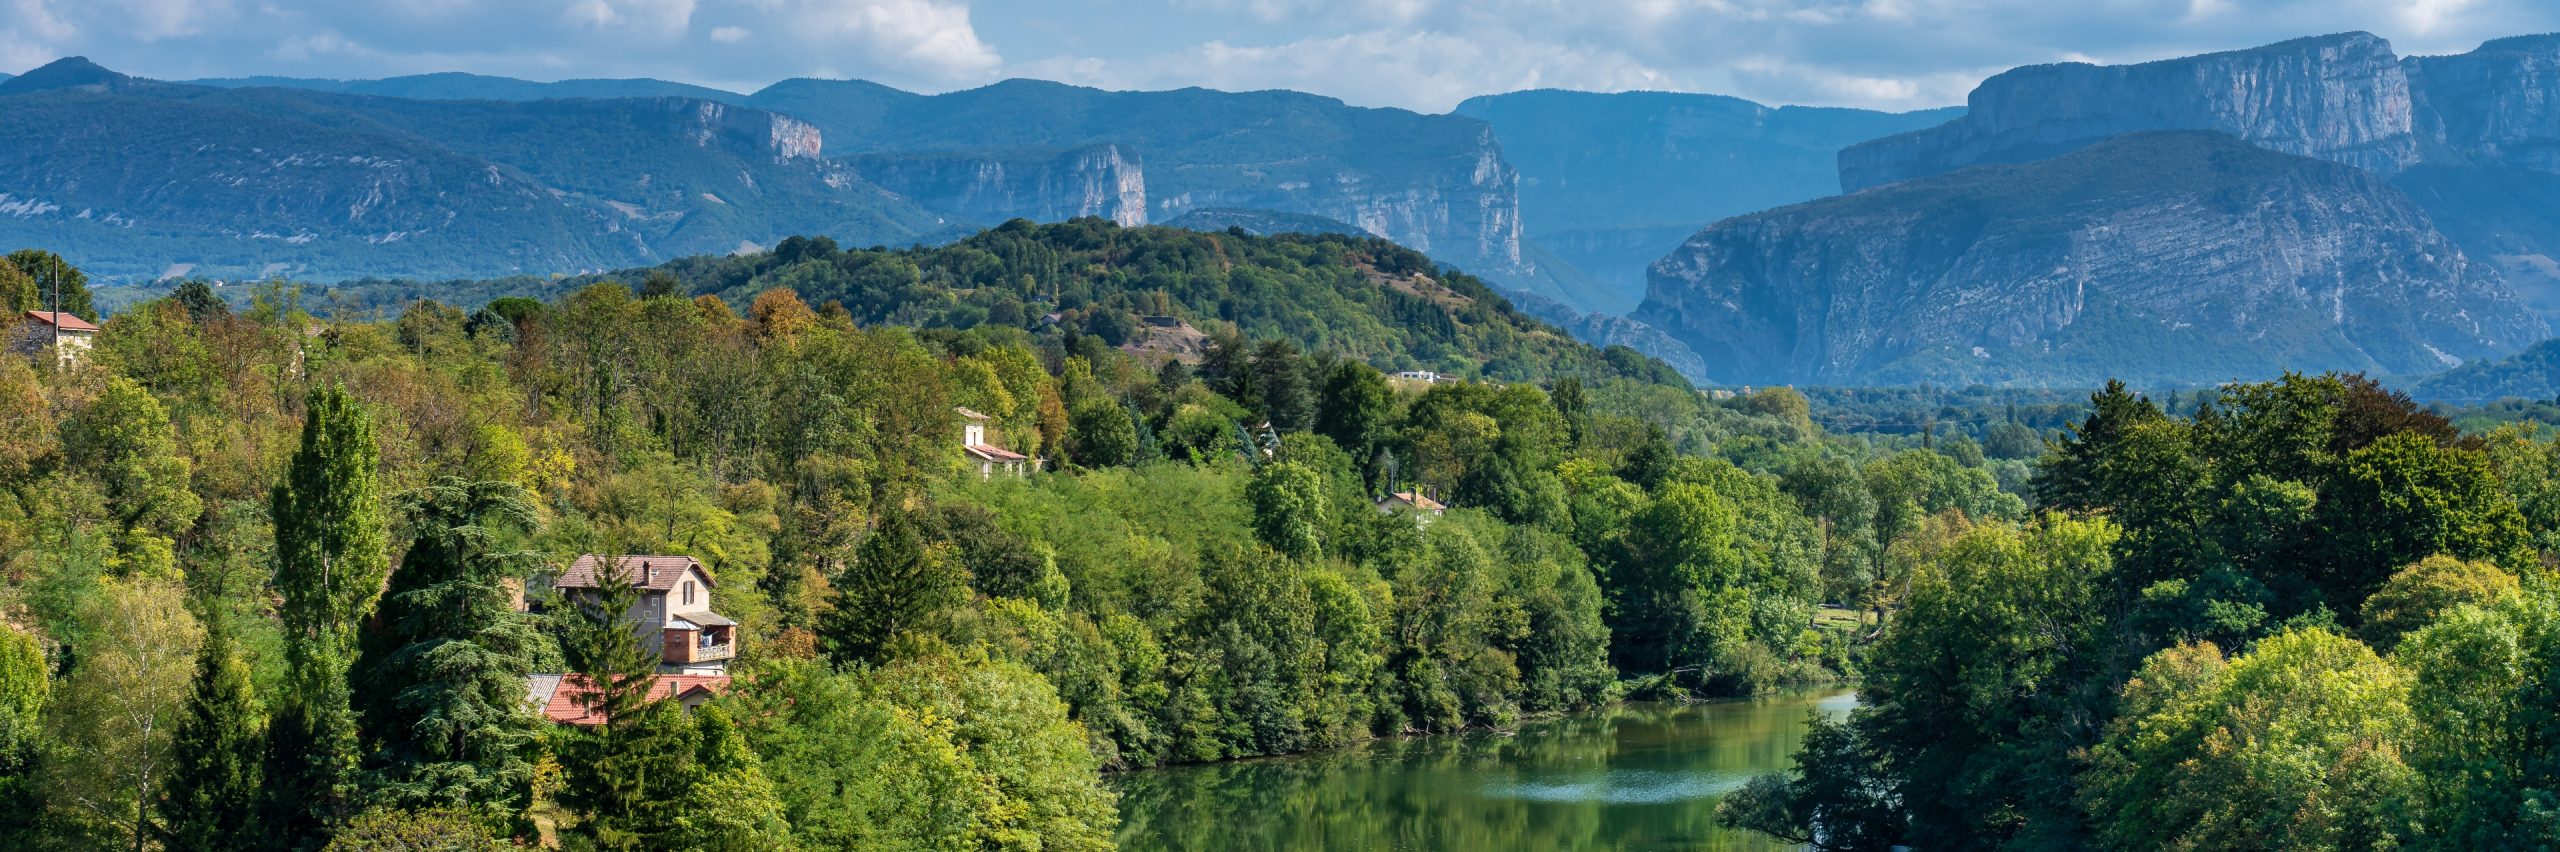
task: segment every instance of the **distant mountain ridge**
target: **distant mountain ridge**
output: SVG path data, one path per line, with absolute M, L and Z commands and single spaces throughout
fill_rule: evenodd
M 2526 311 L 2494 268 L 2469 262 L 2406 195 L 2378 176 L 2348 166 L 2271 151 L 2213 132 L 2152 132 L 2121 135 L 2056 158 L 2023 165 L 1986 165 L 1724 221 L 1700 233 L 1654 268 L 1651 294 L 1633 318 L 1676 337 L 1703 360 L 1706 377 L 1725 383 L 1849 384 L 1926 382 L 2088 386 L 2112 378 L 2157 385 L 2262 378 L 2287 370 L 2356 370 L 2388 375 L 2424 375 L 2470 359 L 2508 353 L 2549 335 L 2549 326 Z
M 1839 155 L 1842 183 L 1850 191 L 1983 163 L 2025 162 L 2057 155 L 2124 132 L 2178 129 L 2220 130 L 2266 148 L 2345 163 L 2391 178 L 2405 188 L 2473 258 L 2498 265 L 2538 314 L 2560 321 L 2560 33 L 2496 39 L 2462 55 L 2399 57 L 2385 40 L 2367 33 L 2342 33 L 2241 50 L 2125 66 L 2070 64 L 2025 67 L 1996 75 L 1973 92 L 1966 116 L 1939 126 L 1853 145 Z
M 802 231 L 830 230 L 853 242 L 899 242 L 941 226 L 935 215 L 824 158 L 819 139 L 804 121 L 768 112 L 682 98 L 518 102 L 414 100 L 276 88 L 228 89 L 140 80 L 72 58 L 0 83 L 0 106 L 15 119 L 0 129 L 0 234 L 17 243 L 57 247 L 106 276 L 146 279 L 167 275 L 344 277 L 371 274 L 435 276 L 570 272 L 618 267 L 765 244 Z
M 0 237 L 64 248 L 110 277 L 147 280 L 161 275 L 462 277 L 626 267 L 684 254 L 759 248 L 790 234 L 829 234 L 851 245 L 947 240 L 1016 217 L 1050 221 L 1096 215 L 1128 226 L 1177 219 L 1195 209 L 1252 209 L 1341 221 L 1502 281 L 1536 274 L 1523 242 L 1516 179 L 1485 124 L 1462 117 L 1351 107 L 1337 100 L 1291 92 L 1108 92 L 1029 80 L 928 97 L 860 81 L 785 80 L 749 96 L 653 80 L 568 80 L 549 84 L 458 73 L 361 81 L 247 77 L 185 84 L 138 80 L 71 58 L 0 85 L 59 124 L 154 129 L 125 143 L 116 163 L 37 140 L 0 154 Z M 161 174 L 155 164 L 202 160 L 189 134 L 227 137 L 239 155 L 293 148 L 307 125 L 327 128 L 333 148 L 301 154 L 352 163 L 374 149 L 403 152 L 400 163 L 438 162 L 387 187 L 386 204 L 420 213 L 389 228 L 369 207 L 305 202 L 372 187 L 355 173 L 336 176 L 351 186 L 322 187 L 289 156 L 255 169 L 245 159 Z M 277 111 L 276 138 L 260 142 L 257 129 L 205 127 L 221 109 Z M 471 197 L 456 181 L 511 186 L 522 202 L 440 206 L 438 199 Z M 445 239 L 465 232 L 498 247 L 481 251 Z
M 1581 311 L 1621 314 L 1643 298 L 1645 269 L 1701 226 L 1738 214 L 1839 194 L 1836 154 L 1848 145 L 1944 122 L 1962 112 L 1955 108 L 1897 114 L 1845 108 L 1773 107 L 1720 95 L 1656 92 L 1601 93 L 1535 90 L 1469 98 L 1453 111 L 1491 124 L 1507 159 L 1521 174 L 1522 209 L 1531 241 L 1552 258 L 1589 275 L 1596 288 L 1561 284 L 1537 291 Z

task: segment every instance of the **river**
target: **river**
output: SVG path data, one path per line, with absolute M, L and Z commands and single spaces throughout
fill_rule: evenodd
M 1687 704 L 1633 703 L 1524 725 L 1515 735 L 1481 734 L 1389 740 L 1315 754 L 1137 771 L 1120 777 L 1123 823 L 1118 840 L 1126 852 L 1299 852 L 1306 850 L 1425 852 L 1772 850 L 1788 847 L 1758 835 L 1719 829 L 1712 818 L 1716 801 L 1753 775 L 1786 768 L 1802 737 L 1809 710 L 1844 716 L 1855 703 L 1854 692 L 1835 689 L 1726 702 Z

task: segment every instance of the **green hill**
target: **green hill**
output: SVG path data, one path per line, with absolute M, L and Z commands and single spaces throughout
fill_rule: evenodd
M 1116 346 L 1141 339 L 1139 317 L 1172 316 L 1214 336 L 1229 326 L 1251 339 L 1284 338 L 1309 351 L 1335 351 L 1389 370 L 1429 370 L 1461 377 L 1531 380 L 1564 375 L 1618 375 L 1672 388 L 1689 387 L 1669 366 L 1625 348 L 1595 348 L 1519 309 L 1480 279 L 1443 268 L 1421 253 L 1366 235 L 1290 233 L 1267 237 L 1156 226 L 1127 228 L 1097 218 L 1042 225 L 1019 220 L 940 247 L 842 249 L 826 237 L 785 239 L 773 251 L 733 256 L 696 255 L 655 267 L 551 279 L 525 277 L 475 281 L 358 281 L 333 289 L 327 298 L 343 310 L 393 312 L 422 296 L 467 307 L 504 296 L 551 297 L 609 279 L 640 287 L 653 278 L 690 293 L 716 295 L 741 311 L 766 290 L 789 287 L 810 305 L 836 304 L 858 324 L 967 329 L 987 324 L 1034 328 L 1058 322 Z

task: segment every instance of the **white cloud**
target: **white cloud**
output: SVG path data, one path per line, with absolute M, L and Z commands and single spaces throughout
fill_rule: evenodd
M 1022 69 L 1035 75 L 1112 88 L 1168 88 L 1191 85 L 1228 89 L 1289 88 L 1336 97 L 1354 104 L 1445 111 L 1467 97 L 1491 91 L 1548 87 L 1614 91 L 1665 86 L 1666 76 L 1616 52 L 1594 52 L 1553 44 L 1531 42 L 1498 34 L 1485 41 L 1444 33 L 1375 30 L 1263 47 L 1234 45 L 1218 40 L 1183 51 L 1124 62 L 1085 56 L 1036 61 Z
M 76 52 L 125 72 L 165 78 L 266 74 L 363 78 L 449 69 L 547 79 L 563 76 L 651 76 L 748 90 L 789 75 L 855 76 L 928 92 L 977 85 L 1005 76 L 1037 76 L 1110 87 L 1300 88 L 1363 104 L 1440 110 L 1470 95 L 1536 86 L 1613 90 L 1642 88 L 1721 92 L 1765 102 L 1904 108 L 1956 104 L 1981 77 L 2013 65 L 2069 60 L 2120 63 L 2256 45 L 2305 35 L 2361 29 L 2387 36 L 2402 53 L 2457 53 L 2495 36 L 2560 30 L 2560 0 L 0 0 L 0 70 L 16 71 Z
M 928 0 L 764 0 L 779 19 L 790 23 L 785 31 L 802 44 L 816 49 L 823 65 L 838 67 L 849 64 L 841 61 L 846 47 L 862 52 L 858 59 L 886 63 L 917 75 L 945 81 L 982 81 L 1002 63 L 998 52 L 979 38 L 970 20 L 970 8 L 966 3 Z
M 603 30 L 620 30 L 658 36 L 671 36 L 688 31 L 696 8 L 695 0 L 573 0 L 562 12 L 562 20 L 574 26 Z

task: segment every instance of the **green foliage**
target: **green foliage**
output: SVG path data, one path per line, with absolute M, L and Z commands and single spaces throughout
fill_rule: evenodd
M 271 501 L 277 556 L 277 584 L 284 597 L 283 621 L 300 648 L 315 643 L 334 643 L 337 655 L 352 649 L 355 625 L 371 611 L 389 573 L 388 547 L 382 495 L 378 482 L 380 451 L 371 417 L 343 386 L 323 383 L 307 397 L 301 441 L 284 480 L 275 487 Z
M 795 839 L 803 848 L 871 850 L 1107 849 L 1115 815 L 1112 796 L 1094 773 L 1098 764 L 1060 702 L 1037 675 L 1018 667 L 930 655 L 865 673 L 836 673 L 801 664 L 777 667 L 743 685 L 741 721 L 778 793 Z
M 1908 841 L 1939 847 L 1962 846 L 2015 831 L 2026 820 L 2050 820 L 2067 805 L 2039 791 L 2067 789 L 2070 741 L 2047 734 L 2047 715 L 2068 712 L 2090 686 L 2090 658 L 2105 649 L 2109 628 L 2098 602 L 2106 590 L 2118 530 L 2110 523 L 2048 516 L 2022 529 L 1998 524 L 1978 526 L 1956 539 L 1941 557 L 1920 569 L 1902 614 L 1870 654 L 1857 723 L 1889 770 L 1912 823 Z
M 260 759 L 264 746 L 265 714 L 254 693 L 247 664 L 241 658 L 235 643 L 218 620 L 210 630 L 199 656 L 193 694 L 173 735 L 172 764 L 154 833 L 164 848 L 175 850 L 228 850 L 254 848 L 265 839 L 256 823 L 260 800 Z
M 559 800 L 583 817 L 575 830 L 581 838 L 602 850 L 662 849 L 666 835 L 678 829 L 672 819 L 689 779 L 696 748 L 691 725 L 675 702 L 650 700 L 659 656 L 644 644 L 625 616 L 638 601 L 637 591 L 620 571 L 600 570 L 596 589 L 575 596 L 563 645 L 570 665 L 588 689 L 579 696 L 582 708 L 602 721 L 592 729 L 560 731 L 556 745 L 564 770 Z
M 69 826 L 92 845 L 141 845 L 150 833 L 153 810 L 172 767 L 172 736 L 188 709 L 192 670 L 205 636 L 202 629 L 184 606 L 182 589 L 172 580 L 140 578 L 110 583 L 85 617 L 93 626 L 92 639 L 78 650 L 79 658 L 48 705 L 48 738 L 64 759 L 46 761 L 45 796 Z
M 1327 525 L 1323 479 L 1313 470 L 1297 462 L 1275 462 L 1261 467 L 1247 487 L 1247 496 L 1253 506 L 1256 532 L 1263 542 L 1282 554 L 1298 559 L 1317 559 L 1323 553 L 1323 531 Z
M 2462 606 L 2490 607 L 2520 594 L 2517 577 L 2494 565 L 2434 555 L 2400 570 L 2364 601 L 2358 637 L 2378 651 L 2388 653 L 2405 635 L 2423 628 Z
M 415 536 L 362 643 L 363 652 L 348 676 L 363 687 L 360 710 L 372 801 L 398 807 L 454 806 L 473 811 L 494 824 L 503 824 L 526 809 L 533 772 L 531 748 L 540 738 L 539 720 L 520 706 L 538 639 L 526 617 L 513 611 L 505 583 L 527 572 L 532 554 L 508 549 L 503 537 L 533 520 L 534 507 L 515 484 L 446 478 L 404 498 L 403 511 Z
M 1787 773 L 1756 776 L 1718 803 L 1715 816 L 1722 826 L 1760 832 L 1790 843 L 1810 845 L 1823 850 L 1883 850 L 1893 848 L 1905 829 L 1898 793 L 1876 769 L 1878 761 L 1853 725 L 1816 717 L 1810 720 L 1796 767 Z
M 886 657 L 897 640 L 933 635 L 948 608 L 959 602 L 966 589 L 966 576 L 947 547 L 928 545 L 918 522 L 908 510 L 891 510 L 863 542 L 854 559 L 835 583 L 837 598 L 820 625 L 820 635 L 830 656 L 845 662 L 876 662 Z
M 1138 444 L 1135 426 L 1128 413 L 1114 400 L 1098 397 L 1079 402 L 1071 409 L 1068 456 L 1077 465 L 1090 468 L 1124 466 L 1136 460 Z
M 2416 723 L 2406 758 L 2423 778 L 2412 798 L 2422 825 L 2413 845 L 2433 849 L 2530 848 L 2560 834 L 2560 750 L 2560 714 L 2554 704 L 2560 685 L 2560 605 L 2546 586 L 2503 598 L 2492 606 L 2464 606 L 2444 613 L 2437 622 L 2403 639 L 2394 658 L 2412 676 L 2408 702 Z
M 461 808 L 439 808 L 416 811 L 389 809 L 371 810 L 357 816 L 331 840 L 325 852 L 501 852 L 514 846 L 492 834 L 471 812 Z
M 63 424 L 62 437 L 66 463 L 95 477 L 121 530 L 120 550 L 127 560 L 127 572 L 167 576 L 174 568 L 169 559 L 175 538 L 192 528 L 203 505 L 190 489 L 190 464 L 176 449 L 168 414 L 161 404 L 138 384 L 116 376 L 93 403 Z
M 26 279 L 15 284 L 12 301 L 18 306 L 11 312 L 23 310 L 55 310 L 57 294 L 59 298 L 58 310 L 93 321 L 98 320 L 99 314 L 93 305 L 86 273 L 54 253 L 38 249 L 28 248 L 10 252 L 4 261 Z
M 2148 661 L 2124 687 L 2124 709 L 2093 754 L 2081 788 L 2100 842 L 2112 848 L 2396 849 L 2412 839 L 2415 827 L 2407 808 L 2424 782 L 2403 759 L 2417 721 L 2410 711 L 2408 677 L 2351 639 L 2314 629 L 2276 633 L 2227 663 L 2212 645 L 2173 647 Z

